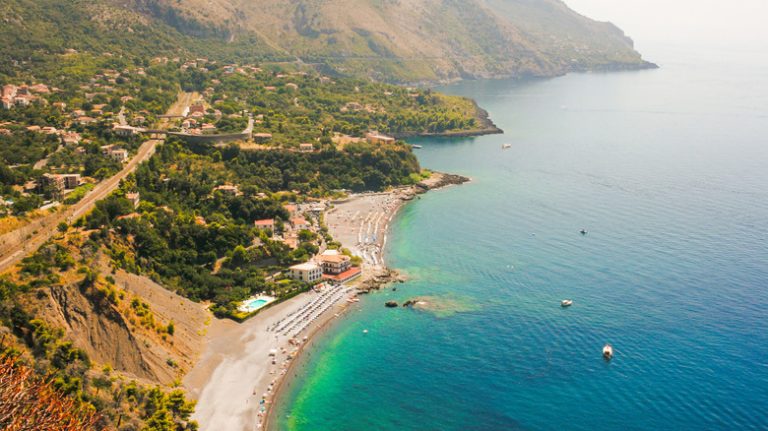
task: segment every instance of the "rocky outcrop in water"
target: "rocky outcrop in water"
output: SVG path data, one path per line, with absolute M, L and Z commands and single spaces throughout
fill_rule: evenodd
M 452 185 L 459 185 L 471 181 L 471 179 L 460 175 L 444 173 L 434 172 L 432 176 L 429 178 L 416 184 L 415 186 L 417 193 L 424 193 L 428 191 Z

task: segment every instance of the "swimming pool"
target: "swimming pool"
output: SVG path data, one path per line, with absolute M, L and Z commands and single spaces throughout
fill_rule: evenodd
M 238 308 L 239 311 L 249 313 L 253 312 L 276 300 L 277 299 L 272 297 L 266 296 L 260 296 L 256 298 L 251 298 L 243 302 Z

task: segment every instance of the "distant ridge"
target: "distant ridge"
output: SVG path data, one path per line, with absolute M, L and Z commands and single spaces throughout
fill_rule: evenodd
M 655 67 L 634 50 L 632 41 L 613 24 L 597 22 L 576 13 L 559 0 L 93 0 L 6 0 L 0 8 L 5 29 L 0 31 L 5 47 L 0 47 L 0 55 L 13 60 L 24 54 L 19 49 L 35 49 L 54 52 L 69 48 L 137 55 L 181 54 L 202 55 L 223 60 L 247 60 L 296 61 L 316 64 L 330 72 L 395 82 L 441 82 L 470 78 L 515 77 L 548 77 L 575 71 L 637 69 Z

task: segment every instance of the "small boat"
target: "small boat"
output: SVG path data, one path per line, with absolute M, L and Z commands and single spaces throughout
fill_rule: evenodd
M 364 331 L 363 329 L 363 333 L 366 334 L 369 332 L 366 328 Z
M 613 349 L 611 345 L 610 344 L 606 344 L 603 348 L 602 353 L 605 360 L 611 360 L 613 356 Z
M 501 148 L 504 149 L 508 149 L 512 147 L 512 144 L 503 144 Z
M 582 235 L 586 235 L 588 233 L 585 229 L 581 229 L 580 232 Z
M 424 148 L 420 145 L 412 144 L 412 148 L 415 149 L 419 149 Z
M 573 300 L 569 299 L 565 299 L 561 301 L 561 307 L 569 307 L 573 304 Z

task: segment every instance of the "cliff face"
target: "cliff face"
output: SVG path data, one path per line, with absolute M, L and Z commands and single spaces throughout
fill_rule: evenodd
M 63 328 L 67 337 L 78 347 L 86 351 L 90 359 L 97 364 L 108 364 L 117 371 L 149 381 L 170 384 L 192 368 L 203 346 L 206 322 L 209 317 L 201 306 L 168 291 L 147 278 L 120 271 L 113 275 L 117 288 L 125 292 L 124 297 L 117 305 L 96 294 L 83 290 L 76 284 L 56 286 L 47 289 L 47 295 L 37 297 L 34 306 L 39 316 L 53 326 Z M 159 335 L 155 329 L 141 324 L 129 305 L 132 298 L 140 298 L 150 311 L 157 326 L 165 327 L 173 321 L 173 334 Z

